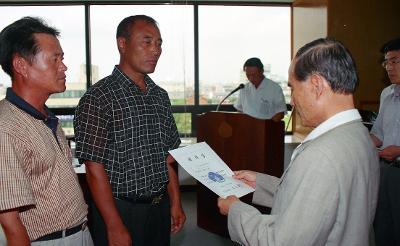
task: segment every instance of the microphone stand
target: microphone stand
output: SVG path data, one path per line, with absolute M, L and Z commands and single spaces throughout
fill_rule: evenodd
M 244 88 L 244 84 L 240 84 L 235 90 L 231 91 L 228 95 L 224 97 L 218 105 L 216 109 L 216 112 L 218 112 L 220 107 L 222 104 L 226 99 L 237 91 L 243 88 Z
M 285 133 L 286 135 L 289 125 L 290 125 L 293 114 L 295 114 L 295 108 L 293 105 L 292 110 L 292 112 L 289 118 L 287 125 L 285 129 Z

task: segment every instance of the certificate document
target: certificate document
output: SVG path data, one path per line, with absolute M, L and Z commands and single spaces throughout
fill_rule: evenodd
M 169 152 L 180 165 L 193 177 L 219 196 L 225 198 L 230 195 L 234 195 L 240 197 L 245 195 L 254 191 L 254 189 L 241 181 L 233 178 L 234 173 L 226 164 L 210 147 L 206 142 L 199 143 L 169 151 Z

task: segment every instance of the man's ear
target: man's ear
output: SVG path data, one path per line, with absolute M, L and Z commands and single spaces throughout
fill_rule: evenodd
M 326 91 L 327 82 L 326 82 L 325 78 L 318 74 L 312 74 L 310 80 L 310 81 L 314 95 L 318 98 L 323 95 Z
M 29 62 L 19 54 L 15 54 L 12 59 L 12 68 L 15 74 L 18 74 L 23 77 L 27 77 L 28 71 L 27 72 L 28 68 Z
M 121 54 L 125 52 L 126 42 L 126 38 L 122 37 L 118 37 L 117 40 L 117 45 L 118 49 Z

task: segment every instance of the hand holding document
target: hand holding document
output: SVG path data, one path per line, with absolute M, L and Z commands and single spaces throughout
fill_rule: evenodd
M 232 177 L 234 173 L 214 151 L 210 147 L 207 143 L 203 142 L 181 148 L 169 151 L 169 152 L 180 165 L 193 177 L 219 196 L 225 198 L 230 195 L 234 195 L 238 198 L 254 191 L 254 189 L 241 181 L 233 178 Z

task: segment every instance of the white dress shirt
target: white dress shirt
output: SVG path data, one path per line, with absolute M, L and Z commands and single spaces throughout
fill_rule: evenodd
M 382 148 L 392 145 L 400 146 L 400 85 L 392 84 L 384 89 L 381 94 L 380 101 L 380 106 L 379 113 L 377 117 L 371 130 L 372 134 L 382 141 Z
M 278 84 L 271 80 L 264 78 L 260 84 L 257 89 L 251 82 L 246 84 L 244 88 L 240 90 L 238 100 L 234 103 L 234 107 L 238 110 L 242 112 L 255 118 L 262 119 L 270 119 L 276 114 L 282 112 L 286 113 L 286 105 L 282 89 Z

